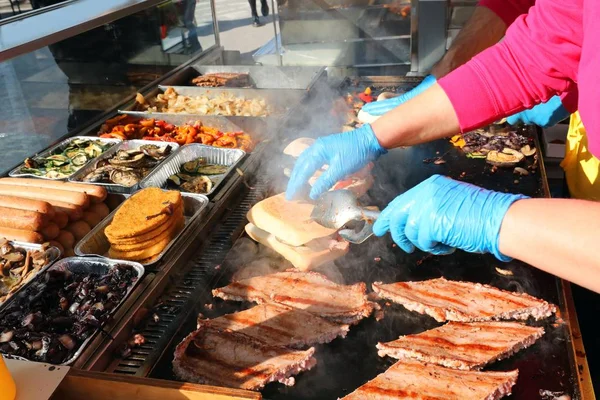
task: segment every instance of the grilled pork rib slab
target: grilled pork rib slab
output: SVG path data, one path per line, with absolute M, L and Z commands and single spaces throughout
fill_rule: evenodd
M 200 87 L 220 87 L 224 86 L 231 87 L 243 87 L 250 86 L 250 82 L 249 75 L 244 73 L 210 73 L 194 78 L 192 81 L 193 84 Z
M 518 370 L 503 372 L 462 371 L 443 367 L 436 365 L 407 360 L 398 362 L 383 373 L 343 398 L 342 400 L 394 400 L 409 399 L 446 400 L 496 400 L 510 394 L 512 389 L 518 378 Z
M 470 323 L 456 322 L 451 322 L 440 327 L 417 334 L 404 336 L 394 341 L 377 344 L 378 354 L 382 357 L 386 355 L 398 359 L 413 359 L 442 365 L 446 367 L 464 370 L 479 369 L 489 363 L 506 358 L 522 349 L 530 346 L 545 333 L 542 327 L 531 327 L 521 323 L 513 322 L 474 322 Z
M 353 285 L 339 285 L 327 279 L 324 275 L 314 272 L 288 271 L 268 275 L 255 277 L 231 283 L 227 286 L 212 290 L 213 296 L 226 300 L 245 301 L 251 301 L 259 303 L 274 303 L 281 304 L 304 310 L 337 323 L 356 323 L 371 314 L 375 305 L 367 300 L 366 291 L 366 286 L 363 282 Z
M 303 310 L 272 303 L 258 305 L 246 310 L 221 316 L 215 319 L 198 321 L 199 327 L 208 326 L 222 331 L 229 330 L 264 342 L 268 345 L 297 348 L 301 348 L 312 345 L 330 342 L 339 336 L 344 338 L 349 330 L 349 326 L 345 324 L 336 324 Z
M 487 285 L 476 283 L 456 281 L 450 281 L 443 278 L 424 281 L 387 283 L 373 282 L 373 290 L 381 297 L 402 305 L 409 310 L 428 315 L 440 322 L 448 321 L 456 321 L 467 322 L 497 320 L 525 320 L 532 317 L 538 320 L 551 316 L 557 310 L 554 305 L 524 293 L 517 293 L 506 291 Z
M 177 346 L 173 363 L 173 369 L 177 377 L 186 381 L 191 382 L 251 390 L 259 390 L 269 383 L 277 381 L 289 386 L 295 383 L 293 376 L 299 372 L 311 369 L 317 361 L 312 357 L 315 348 L 310 348 L 304 351 L 293 350 L 269 345 L 249 337 L 231 332 L 224 332 L 204 326 L 189 335 Z

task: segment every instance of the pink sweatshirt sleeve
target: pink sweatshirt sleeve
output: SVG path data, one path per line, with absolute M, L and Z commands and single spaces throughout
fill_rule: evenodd
M 479 54 L 470 61 L 438 81 L 452 103 L 463 132 L 468 131 L 546 101 L 554 95 L 570 91 L 574 89 L 581 52 L 582 36 L 583 0 L 538 0 L 535 6 L 530 9 L 529 14 L 520 16 L 510 27 L 503 41 Z
M 528 12 L 530 7 L 531 7 L 535 4 L 535 0 L 480 0 L 478 5 L 488 8 L 504 21 L 507 27 L 511 25 L 519 16 Z

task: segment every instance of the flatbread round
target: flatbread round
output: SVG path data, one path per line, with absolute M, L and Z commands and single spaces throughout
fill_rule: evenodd
M 112 244 L 118 244 L 122 245 L 131 244 L 136 244 L 142 242 L 148 241 L 159 236 L 176 223 L 178 216 L 183 216 L 183 207 L 179 207 L 173 212 L 173 216 L 168 220 L 157 228 L 145 233 L 135 236 L 127 238 L 117 238 L 111 235 L 110 231 L 105 230 L 105 234 L 108 240 Z
M 136 243 L 128 244 L 115 243 L 111 242 L 111 249 L 118 251 L 127 252 L 139 250 L 143 250 L 151 247 L 155 244 L 161 242 L 164 238 L 169 237 L 174 237 L 174 231 L 178 231 L 178 228 L 182 225 L 181 222 L 184 216 L 180 216 L 173 221 L 169 226 L 170 227 L 158 235 L 146 241 L 141 241 Z
M 167 191 L 157 188 L 147 188 L 138 192 L 125 201 L 116 213 L 111 223 L 105 230 L 107 237 L 118 238 L 129 238 L 149 232 L 157 228 L 169 220 L 176 209 L 182 205 L 182 199 L 180 191 Z
M 108 254 L 109 257 L 118 259 L 135 261 L 148 259 L 162 252 L 183 226 L 183 220 L 176 226 L 177 228 L 172 233 L 156 243 L 150 247 L 141 250 L 127 251 L 121 251 L 110 248 Z

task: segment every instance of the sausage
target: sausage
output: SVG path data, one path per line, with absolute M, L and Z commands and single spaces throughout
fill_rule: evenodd
M 13 240 L 26 242 L 31 243 L 36 243 L 40 244 L 44 243 L 44 239 L 42 235 L 36 232 L 29 230 L 16 229 L 12 228 L 0 227 L 0 237 L 3 237 L 9 240 Z
M 96 204 L 92 204 L 89 209 L 89 211 L 93 212 L 99 215 L 102 219 L 109 215 L 110 214 L 110 210 L 108 206 L 104 203 L 98 203 Z
M 92 203 L 98 203 L 104 201 L 107 195 L 107 191 L 105 187 L 88 184 L 71 183 L 58 181 L 54 181 L 26 178 L 0 178 L 0 185 L 10 185 L 31 187 L 49 189 L 53 189 L 71 192 L 80 193 L 87 195 Z
M 73 192 L 63 190 L 30 186 L 9 185 L 5 183 L 0 185 L 0 195 L 4 195 L 15 196 L 47 201 L 51 203 L 53 201 L 59 201 L 73 204 L 84 207 L 89 206 L 89 198 L 85 193 Z M 9 178 L 4 178 L 0 180 L 1 181 L 4 179 L 11 179 Z
M 69 221 L 69 218 L 66 212 L 62 211 L 56 211 L 54 216 L 53 221 L 59 228 L 60 229 L 62 229 L 66 227 Z
M 66 257 L 72 257 L 76 255 L 73 249 L 74 248 L 65 248 L 65 250 L 63 256 Z
M 54 223 L 50 223 L 44 228 L 39 232 L 44 236 L 45 240 L 52 240 L 57 238 L 60 232 L 59 226 Z
M 75 238 L 76 242 L 77 242 L 82 239 L 85 235 L 91 231 L 91 227 L 84 221 L 79 221 L 69 224 L 66 228 L 66 230 L 72 233 Z
M 85 221 L 89 226 L 93 228 L 101 222 L 103 218 L 98 215 L 97 213 L 90 211 L 85 211 L 83 214 L 83 221 Z
M 56 211 L 61 211 L 66 213 L 68 217 L 69 221 L 77 221 L 81 219 L 83 215 L 83 208 L 74 204 L 58 201 L 49 201 L 50 204 L 52 204 Z
M 58 242 L 54 240 L 52 240 L 48 242 L 50 245 L 55 247 L 59 249 L 61 253 L 61 255 L 64 254 L 64 248 L 61 243 Z
M 75 244 L 75 239 L 74 235 L 70 232 L 69 231 L 61 230 L 57 238 L 56 239 L 63 247 L 64 248 L 73 248 Z
M 51 219 L 55 216 L 55 211 L 51 204 L 45 201 L 29 199 L 20 197 L 12 196 L 0 196 L 0 206 L 39 212 L 39 213 L 48 215 Z
M 30 211 L 4 207 L 0 207 L 0 226 L 8 228 L 21 229 L 34 231 L 38 231 L 47 225 L 49 221 L 48 216 L 35 211 Z

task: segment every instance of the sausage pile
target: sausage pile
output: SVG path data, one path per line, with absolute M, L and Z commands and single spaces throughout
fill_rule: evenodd
M 98 186 L 34 179 L 18 178 L 0 178 L 0 237 L 32 243 L 41 243 L 48 242 L 60 249 L 64 256 L 74 256 L 73 249 L 77 241 L 81 240 L 90 230 L 109 214 L 109 208 L 104 204 L 107 194 L 106 189 Z

